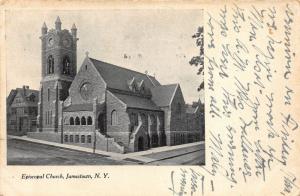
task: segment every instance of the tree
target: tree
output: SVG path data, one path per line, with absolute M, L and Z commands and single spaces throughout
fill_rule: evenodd
M 203 26 L 199 26 L 201 27 L 198 27 L 197 32 L 193 35 L 192 36 L 193 39 L 196 39 L 196 46 L 199 47 L 199 54 L 196 56 L 192 57 L 190 61 L 189 62 L 189 63 L 192 67 L 193 65 L 199 68 L 197 74 L 200 75 L 204 76 L 204 39 L 203 30 L 204 30 Z M 203 79 L 199 86 L 197 90 L 199 91 L 204 88 L 204 81 Z

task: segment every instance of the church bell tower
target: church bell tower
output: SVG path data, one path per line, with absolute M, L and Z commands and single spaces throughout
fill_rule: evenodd
M 40 91 L 38 109 L 38 132 L 58 132 L 58 120 L 59 112 L 62 112 L 61 107 L 59 110 L 59 105 L 60 101 L 64 101 L 69 95 L 68 91 L 77 71 L 77 67 L 76 63 L 77 57 L 76 53 L 77 49 L 77 29 L 74 23 L 70 31 L 61 27 L 62 23 L 58 16 L 55 22 L 55 29 L 48 29 L 45 23 L 43 25 L 41 29 L 41 52 L 42 78 L 40 84 Z

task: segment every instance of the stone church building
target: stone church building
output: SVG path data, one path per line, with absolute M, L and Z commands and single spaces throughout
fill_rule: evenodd
M 87 54 L 77 73 L 77 30 L 75 25 L 72 26 L 71 31 L 61 28 L 61 22 L 58 16 L 55 24 L 55 29 L 48 30 L 45 22 L 41 30 L 42 34 L 40 38 L 42 43 L 42 78 L 40 84 L 37 122 L 38 126 L 37 131 L 28 133 L 29 137 L 50 141 L 82 146 L 102 150 L 123 153 L 145 150 L 151 148 L 168 145 L 168 146 L 199 141 L 204 131 L 200 127 L 195 129 L 187 128 L 187 114 L 191 120 L 191 115 L 199 115 L 198 112 L 186 114 L 186 104 L 179 84 L 162 85 L 155 77 L 91 58 Z

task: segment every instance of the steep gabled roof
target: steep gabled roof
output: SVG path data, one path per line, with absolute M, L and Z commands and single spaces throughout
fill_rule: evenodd
M 130 91 L 128 84 L 128 81 L 132 80 L 133 78 L 138 82 L 144 80 L 145 87 L 149 89 L 153 87 L 155 86 L 153 85 L 160 85 L 160 84 L 154 77 L 138 72 L 121 67 L 111 64 L 104 62 L 91 58 L 89 58 L 106 83 L 108 88 L 117 89 L 126 91 Z
M 39 100 L 39 91 L 37 90 L 29 89 L 29 87 L 23 88 L 25 87 L 21 88 L 17 88 L 11 91 L 9 97 L 7 98 L 11 100 L 7 100 L 11 105 L 16 95 L 19 93 L 23 99 L 24 103 L 33 104 L 37 104 Z M 34 96 L 34 100 L 33 101 L 29 98 L 32 96 Z
M 192 106 L 194 105 L 186 104 L 186 113 L 190 113 L 191 114 L 195 113 L 199 106 L 197 105 L 196 107 Z
M 154 87 L 151 90 L 152 95 L 152 99 L 155 104 L 160 107 L 169 106 L 171 103 L 177 88 L 178 88 L 179 85 L 177 84 L 171 84 L 167 85 L 162 85 Z
M 93 104 L 89 103 L 87 104 L 74 104 L 64 108 L 64 112 L 68 112 L 81 111 L 93 111 Z
M 10 91 L 10 93 L 7 98 L 7 105 L 11 105 L 17 93 L 17 90 L 14 89 Z
M 124 103 L 125 103 L 127 107 L 132 108 L 144 109 L 160 111 L 160 108 L 155 105 L 152 100 L 145 98 L 137 96 L 124 94 L 116 93 L 112 93 L 112 94 Z

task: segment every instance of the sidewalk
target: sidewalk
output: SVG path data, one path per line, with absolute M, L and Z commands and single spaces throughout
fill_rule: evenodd
M 200 141 L 202 142 L 198 142 L 180 145 L 172 146 L 168 146 L 153 148 L 149 150 L 137 152 L 127 153 L 129 154 L 123 154 L 98 150 L 95 150 L 95 154 L 104 155 L 109 157 L 106 157 L 115 160 L 124 160 L 124 159 L 136 161 L 140 162 L 145 163 L 156 161 L 159 159 L 155 159 L 148 157 L 146 157 L 146 155 L 150 155 L 156 153 L 170 151 L 178 149 L 182 149 L 204 144 L 204 141 Z M 30 138 L 26 136 L 16 136 L 8 135 L 8 138 L 22 140 L 36 143 L 53 146 L 63 148 L 79 151 L 93 153 L 93 149 L 77 146 L 71 145 L 52 142 L 41 140 Z

